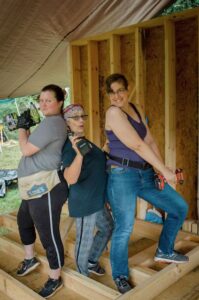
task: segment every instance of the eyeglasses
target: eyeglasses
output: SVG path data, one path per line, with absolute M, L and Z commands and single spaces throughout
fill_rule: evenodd
M 122 96 L 127 90 L 125 88 L 121 88 L 116 91 L 112 91 L 112 89 L 109 93 L 108 92 L 109 96 L 113 96 L 117 95 Z
M 76 121 L 79 121 L 81 119 L 86 120 L 88 116 L 89 115 L 81 115 L 79 116 L 74 116 L 68 117 L 66 118 L 70 118 Z

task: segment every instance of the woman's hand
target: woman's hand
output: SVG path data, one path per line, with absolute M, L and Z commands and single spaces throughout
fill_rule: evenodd
M 72 147 L 75 151 L 77 154 L 78 155 L 82 156 L 82 155 L 76 145 L 78 141 L 79 142 L 81 139 L 81 138 L 74 136 L 72 137 L 70 137 L 70 142 L 71 140 Z
M 176 174 L 171 170 L 169 168 L 165 167 L 165 172 L 164 170 L 163 175 L 167 182 L 172 184 L 176 184 L 177 182 Z

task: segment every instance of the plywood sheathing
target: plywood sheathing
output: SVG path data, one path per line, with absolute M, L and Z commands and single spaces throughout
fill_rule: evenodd
M 175 26 L 176 34 L 176 163 L 177 167 L 183 168 L 185 177 L 185 181 L 182 186 L 178 185 L 177 189 L 186 199 L 189 205 L 188 219 L 197 219 L 196 201 L 197 195 L 197 183 L 198 153 L 198 81 L 198 62 L 197 55 L 198 51 L 197 30 L 198 32 L 197 23 L 197 18 L 192 18 L 185 21 L 176 22 Z
M 129 86 L 129 93 L 134 88 L 135 84 L 135 36 L 133 32 L 132 34 L 122 35 L 120 39 L 121 49 L 121 72 L 128 78 Z M 132 103 L 133 102 L 136 100 L 132 99 Z

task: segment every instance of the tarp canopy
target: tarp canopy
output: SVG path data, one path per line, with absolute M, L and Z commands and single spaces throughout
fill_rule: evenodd
M 70 85 L 69 70 L 70 65 L 69 61 L 68 48 L 69 41 L 105 32 L 110 31 L 116 28 L 123 27 L 145 20 L 150 19 L 172 1 L 166 0 L 64 0 L 0 0 L 0 98 L 5 98 L 30 95 L 38 93 L 44 85 L 51 83 L 57 84 L 63 87 Z

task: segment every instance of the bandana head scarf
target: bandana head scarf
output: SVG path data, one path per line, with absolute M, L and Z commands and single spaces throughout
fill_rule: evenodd
M 83 113 L 84 115 L 84 109 L 82 105 L 80 104 L 71 104 L 66 107 L 65 108 L 63 111 L 64 118 L 66 121 L 71 117 L 78 115 L 79 113 Z

